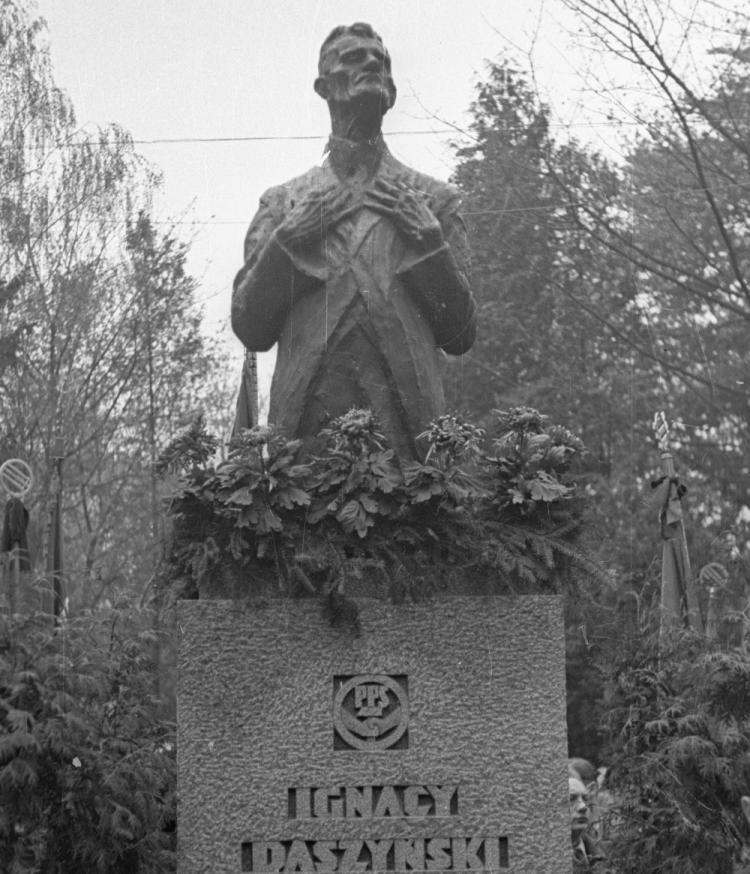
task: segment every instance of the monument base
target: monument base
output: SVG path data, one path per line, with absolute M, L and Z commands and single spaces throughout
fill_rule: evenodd
M 558 596 L 484 597 L 458 595 L 399 605 L 378 598 L 356 598 L 360 611 L 360 633 L 329 626 L 317 600 L 184 601 L 179 604 L 178 759 L 179 874 L 377 871 L 502 871 L 546 874 L 568 870 L 571 852 L 567 809 L 564 641 L 561 601 Z

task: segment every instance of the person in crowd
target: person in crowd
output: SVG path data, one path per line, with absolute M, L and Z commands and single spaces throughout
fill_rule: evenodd
M 568 760 L 570 814 L 571 820 L 571 838 L 577 870 L 587 870 L 604 858 L 600 845 L 601 833 L 601 820 L 597 800 L 599 785 L 599 770 L 587 759 L 575 757 Z
M 591 811 L 589 795 L 586 787 L 579 777 L 570 775 L 568 779 L 569 791 L 569 802 L 571 837 L 575 870 L 580 871 L 589 870 L 596 861 L 596 857 L 590 844 L 587 840 L 587 833 L 591 825 Z
M 573 757 L 568 759 L 568 772 L 569 776 L 576 777 L 582 781 L 588 787 L 594 787 L 595 792 L 598 774 L 596 767 L 587 759 L 578 757 Z

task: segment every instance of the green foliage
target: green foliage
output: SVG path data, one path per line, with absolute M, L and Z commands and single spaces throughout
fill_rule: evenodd
M 285 441 L 269 429 L 260 427 L 243 432 L 236 440 L 229 459 L 218 468 L 215 479 L 210 479 L 201 493 L 203 497 L 216 500 L 226 518 L 232 521 L 237 537 L 232 542 L 232 553 L 240 557 L 250 544 L 258 558 L 266 554 L 275 534 L 283 530 L 281 514 L 297 506 L 306 507 L 311 500 L 304 488 L 309 471 L 306 466 L 294 463 L 298 443 Z
M 4 623 L 0 630 L 0 870 L 13 874 L 44 871 L 50 874 L 156 872 L 174 871 L 175 767 L 175 739 L 173 725 L 161 722 L 152 693 L 155 673 L 149 658 L 150 636 L 137 628 L 146 619 L 129 610 L 129 616 L 118 612 L 83 618 L 52 631 L 49 616 L 34 617 L 21 624 Z
M 409 491 L 410 500 L 414 505 L 423 504 L 422 513 L 455 510 L 474 496 L 482 493 L 479 483 L 463 465 L 470 464 L 481 455 L 481 447 L 485 434 L 484 430 L 468 423 L 455 416 L 444 415 L 420 436 L 429 446 L 424 463 L 417 462 L 403 465 L 404 484 Z
M 568 471 L 572 458 L 582 452 L 582 443 L 566 431 L 547 427 L 537 411 L 519 409 L 497 415 L 501 432 L 491 456 L 481 451 L 482 431 L 454 416 L 443 416 L 421 436 L 427 444 L 424 462 L 410 461 L 400 466 L 368 410 L 352 410 L 325 429 L 326 452 L 299 462 L 299 441 L 288 441 L 272 428 L 258 427 L 244 432 L 231 446 L 229 459 L 207 469 L 189 465 L 169 507 L 175 530 L 166 575 L 180 595 L 190 595 L 226 574 L 236 579 L 252 577 L 256 584 L 273 582 L 287 592 L 301 588 L 325 596 L 343 593 L 345 578 L 369 572 L 386 581 L 394 595 L 415 594 L 426 586 L 465 586 L 466 580 L 508 590 L 549 590 L 560 584 L 562 572 L 572 561 L 595 573 L 595 568 L 574 545 L 583 508 Z M 203 437 L 186 435 L 180 444 L 187 459 Z M 527 452 L 532 419 L 538 446 Z M 523 481 L 523 500 L 513 499 Z M 171 448 L 174 467 L 181 464 Z
M 398 488 L 401 483 L 401 476 L 392 450 L 385 448 L 383 436 L 376 430 L 377 426 L 372 413 L 367 410 L 352 410 L 349 414 L 334 421 L 333 426 L 321 432 L 329 452 L 319 460 L 317 473 L 312 484 L 315 494 L 315 501 L 307 520 L 313 525 L 329 517 L 347 534 L 356 533 L 359 538 L 364 538 L 380 517 L 387 519 L 398 514 Z
M 617 818 L 611 855 L 615 870 L 624 874 L 639 874 L 656 871 L 673 874 L 729 874 L 742 845 L 747 841 L 747 824 L 741 812 L 740 798 L 750 789 L 750 658 L 744 648 L 713 649 L 692 635 L 680 634 L 658 656 L 652 640 L 617 665 L 609 695 L 608 727 L 611 739 L 611 771 Z
M 195 417 L 186 430 L 177 435 L 174 440 L 170 442 L 160 454 L 155 465 L 155 473 L 159 476 L 164 476 L 168 473 L 176 473 L 205 465 L 214 454 L 218 446 L 218 439 L 206 431 L 205 416 L 201 413 Z
M 532 409 L 522 408 L 501 413 L 498 422 L 501 435 L 492 442 L 497 454 L 493 459 L 497 474 L 492 503 L 500 512 L 516 511 L 523 517 L 536 514 L 540 504 L 551 505 L 573 495 L 573 488 L 565 483 L 564 476 L 574 456 L 584 450 L 581 441 L 566 429 L 559 427 L 547 430 L 543 427 L 547 418 Z

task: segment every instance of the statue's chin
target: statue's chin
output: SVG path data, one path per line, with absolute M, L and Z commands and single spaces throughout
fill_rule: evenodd
M 383 117 L 389 108 L 390 95 L 387 90 L 381 87 L 373 87 L 350 90 L 344 99 L 337 101 L 358 117 L 370 121 L 377 121 Z

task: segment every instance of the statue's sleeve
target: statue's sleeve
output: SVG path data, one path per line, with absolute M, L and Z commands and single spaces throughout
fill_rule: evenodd
M 440 222 L 443 233 L 443 245 L 431 253 L 419 256 L 408 254 L 399 272 L 431 325 L 438 345 L 450 354 L 459 355 L 471 348 L 476 337 L 476 307 L 470 286 L 470 255 L 465 226 L 459 213 L 460 199 L 456 190 L 446 186 L 432 198 L 432 210 Z
M 317 262 L 312 252 L 307 258 L 296 255 L 280 245 L 273 233 L 285 216 L 287 196 L 283 185 L 266 192 L 261 199 L 259 208 L 246 234 L 244 249 L 245 262 L 235 278 L 233 288 L 231 318 L 233 330 L 248 350 L 267 351 L 278 340 L 290 309 L 299 296 L 324 281 L 326 276 L 324 264 Z

